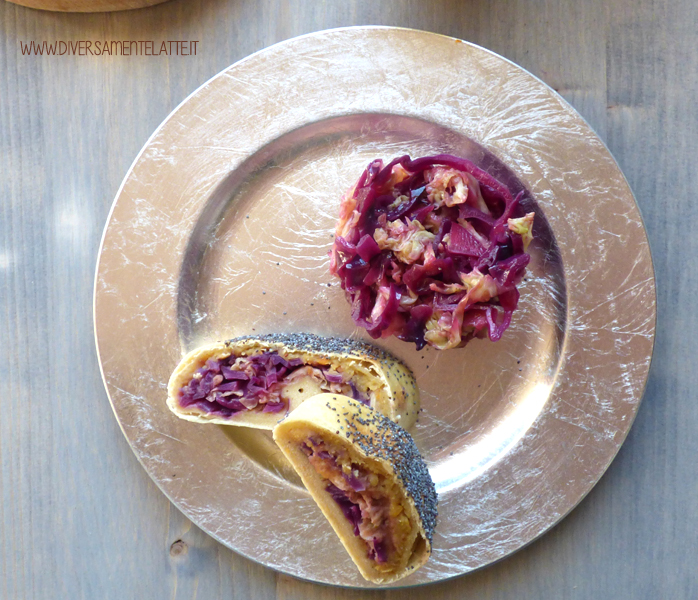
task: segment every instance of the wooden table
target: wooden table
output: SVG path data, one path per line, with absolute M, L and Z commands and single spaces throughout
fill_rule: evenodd
M 698 291 L 697 214 L 698 56 L 695 45 L 698 5 L 694 1 L 604 0 L 475 0 L 389 1 L 176 0 L 150 8 L 109 14 L 44 13 L 7 3 L 0 4 L 0 338 L 0 598 L 221 598 L 335 599 L 372 598 L 583 599 L 698 598 L 698 403 L 695 399 L 698 325 L 693 308 Z M 171 110 L 199 85 L 236 60 L 280 40 L 316 30 L 354 24 L 388 24 L 431 30 L 478 43 L 522 65 L 560 92 L 585 117 L 606 142 L 632 185 L 646 221 L 657 273 L 659 317 L 654 360 L 644 402 L 625 446 L 595 489 L 560 525 L 519 553 L 483 571 L 426 588 L 370 593 L 323 587 L 281 576 L 233 553 L 193 526 L 158 490 L 136 460 L 113 417 L 99 373 L 92 332 L 92 286 L 100 235 L 119 183 L 144 142 Z M 197 39 L 196 56 L 23 56 L 20 45 L 32 41 Z

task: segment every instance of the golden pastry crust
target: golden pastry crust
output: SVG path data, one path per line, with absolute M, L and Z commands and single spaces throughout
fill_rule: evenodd
M 284 392 L 288 410 L 281 412 L 241 411 L 228 416 L 202 410 L 194 404 L 186 407 L 179 402 L 180 391 L 210 359 L 224 359 L 233 355 L 237 357 L 258 355 L 267 352 L 276 352 L 287 360 L 300 359 L 307 365 L 324 367 L 349 373 L 354 381 L 365 390 L 370 398 L 371 407 L 407 429 L 415 423 L 419 408 L 419 393 L 412 373 L 405 365 L 388 353 L 362 341 L 322 337 L 312 334 L 271 334 L 257 337 L 247 336 L 223 342 L 217 342 L 197 349 L 184 356 L 171 376 L 168 386 L 168 407 L 180 418 L 199 423 L 212 423 L 270 429 L 305 400 L 324 391 L 317 383 L 307 378 L 297 385 L 287 387 Z
M 389 583 L 410 575 L 427 561 L 431 553 L 432 539 L 437 513 L 437 497 L 433 482 L 411 436 L 399 426 L 359 402 L 345 396 L 325 393 L 309 399 L 273 430 L 274 440 L 299 474 L 307 488 L 338 536 L 365 579 L 375 583 Z M 386 526 L 391 535 L 391 559 L 381 564 L 371 556 L 371 549 L 364 537 L 358 535 L 354 525 L 329 491 L 328 484 L 338 482 L 328 478 L 327 472 L 321 472 L 310 449 L 311 445 L 322 448 L 321 456 L 330 457 L 333 469 L 342 468 L 348 483 L 354 473 L 362 472 L 364 478 L 373 482 L 366 493 L 386 507 Z M 393 544 L 395 539 L 400 539 L 400 548 Z M 403 514 L 410 526 L 406 529 Z M 399 525 L 401 535 L 395 537 Z

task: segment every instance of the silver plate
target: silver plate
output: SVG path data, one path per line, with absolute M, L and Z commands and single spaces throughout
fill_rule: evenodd
M 273 46 L 235 64 L 202 86 L 173 112 L 146 144 L 119 189 L 103 238 L 95 286 L 95 330 L 104 381 L 116 415 L 133 450 L 156 484 L 193 522 L 232 549 L 276 570 L 313 581 L 356 587 L 372 587 L 362 579 L 321 514 L 266 433 L 180 421 L 166 409 L 166 382 L 183 353 L 205 342 L 257 332 L 298 331 L 364 337 L 353 325 L 342 291 L 326 271 L 339 199 L 372 158 L 447 153 L 468 157 L 526 195 L 526 203 L 537 212 L 536 238 L 518 312 L 501 342 L 475 341 L 459 351 L 420 350 L 394 339 L 379 342 L 415 370 L 424 410 L 413 433 L 437 485 L 440 502 L 433 554 L 426 566 L 397 585 L 413 585 L 446 579 L 486 565 L 517 550 L 553 526 L 579 502 L 603 474 L 625 438 L 641 400 L 651 358 L 655 324 L 654 276 L 644 226 L 630 189 L 607 149 L 579 115 L 551 89 L 517 66 L 481 48 L 451 38 L 411 30 L 371 27 L 319 32 Z

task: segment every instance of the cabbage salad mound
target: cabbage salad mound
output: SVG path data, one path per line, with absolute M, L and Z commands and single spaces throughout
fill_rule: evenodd
M 485 338 L 497 342 L 508 327 L 519 300 L 518 286 L 531 259 L 526 251 L 532 239 L 534 212 L 525 214 L 520 205 L 523 192 L 514 197 L 507 187 L 467 159 L 444 154 L 412 160 L 407 154 L 386 164 L 380 159 L 371 162 L 353 187 L 342 198 L 333 247 L 330 253 L 330 272 L 338 277 L 349 301 L 353 320 L 374 338 L 394 336 L 422 348 L 426 345 L 442 350 L 464 346 L 471 338 Z

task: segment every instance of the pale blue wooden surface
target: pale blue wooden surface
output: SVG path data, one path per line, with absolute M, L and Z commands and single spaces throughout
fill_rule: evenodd
M 691 0 L 558 1 L 554 0 L 394 1 L 175 0 L 152 8 L 122 13 L 83 15 L 45 13 L 0 3 L 0 340 L 0 599 L 68 598 L 335 599 L 375 598 L 404 599 L 690 599 L 698 597 L 698 405 L 696 394 L 698 237 L 694 230 L 697 220 L 698 80 L 698 4 Z M 224 548 L 189 523 L 154 486 L 133 455 L 115 421 L 100 379 L 93 341 L 91 314 L 93 276 L 99 241 L 110 204 L 129 165 L 154 129 L 196 87 L 236 60 L 277 41 L 315 30 L 354 24 L 400 25 L 445 33 L 483 45 L 529 69 L 569 100 L 605 140 L 632 185 L 645 218 L 658 277 L 659 328 L 646 398 L 625 446 L 597 487 L 562 524 L 523 551 L 479 573 L 429 587 L 404 591 L 361 593 L 300 582 L 265 569 Z M 22 57 L 18 41 L 104 39 L 200 39 L 196 57 Z M 179 538 L 188 545 L 179 555 L 171 546 Z

